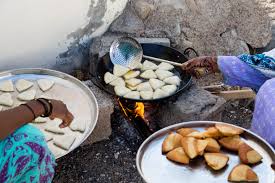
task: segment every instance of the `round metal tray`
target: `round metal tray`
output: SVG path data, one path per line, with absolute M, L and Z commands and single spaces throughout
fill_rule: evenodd
M 68 151 L 64 151 L 60 149 L 59 153 L 55 155 L 57 159 L 69 153 L 78 147 L 82 143 L 87 139 L 94 129 L 96 125 L 99 113 L 97 100 L 91 90 L 80 81 L 74 77 L 64 73 L 57 71 L 47 69 L 35 68 L 25 69 L 19 69 L 6 71 L 0 73 L 0 81 L 11 79 L 14 82 L 19 79 L 26 79 L 32 81 L 44 78 L 47 79 L 52 80 L 56 83 L 51 89 L 45 92 L 39 90 L 36 82 L 34 82 L 34 86 L 37 90 L 36 98 L 42 95 L 55 99 L 62 100 L 66 104 L 68 108 L 73 114 L 75 118 L 74 120 L 81 120 L 85 121 L 86 125 L 86 129 L 84 133 L 74 132 L 78 134 L 76 134 L 76 139 L 74 143 Z M 17 91 L 11 93 L 14 99 L 18 95 Z M 14 106 L 20 105 L 20 101 L 16 101 Z M 65 132 L 72 133 L 67 127 Z M 52 142 L 48 143 L 49 147 L 54 145 Z M 3 109 L 8 109 L 8 106 Z M 39 127 L 39 124 L 35 125 Z
M 165 155 L 162 155 L 161 150 L 162 143 L 168 133 L 184 127 L 193 128 L 203 132 L 205 127 L 211 126 L 221 122 L 197 121 L 193 122 L 185 122 L 167 127 L 151 135 L 141 146 L 138 151 L 136 160 L 137 168 L 144 181 L 150 183 L 168 183 L 166 182 L 179 183 L 185 182 L 192 183 L 219 183 L 228 182 L 227 179 L 230 172 L 234 166 L 240 163 L 238 155 L 234 153 L 222 149 L 222 152 L 226 153 L 229 157 L 228 165 L 223 169 L 219 171 L 214 171 L 208 168 L 202 157 L 192 160 L 189 165 L 182 165 L 174 163 L 168 160 Z M 253 170 L 257 173 L 260 183 L 275 183 L 275 173 L 271 166 L 272 162 L 275 162 L 275 151 L 266 141 L 254 133 L 244 128 L 238 127 L 244 130 L 244 132 L 241 136 L 242 140 L 243 140 L 262 155 L 262 162 L 256 165 L 252 166 Z

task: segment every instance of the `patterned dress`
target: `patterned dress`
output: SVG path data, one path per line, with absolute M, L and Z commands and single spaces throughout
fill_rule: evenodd
M 5 139 L 0 142 L 0 183 L 27 183 L 34 182 L 47 183 L 52 181 L 54 175 L 55 159 L 54 157 L 48 148 L 43 134 L 36 128 L 30 125 L 25 125 L 16 131 Z
M 263 54 L 257 55 L 240 55 L 239 57 L 231 56 L 222 56 L 218 57 L 218 64 L 221 71 L 224 77 L 226 84 L 233 86 L 240 86 L 253 88 L 257 93 L 255 105 L 255 110 L 253 114 L 253 118 L 251 128 L 252 132 L 253 131 L 262 137 L 266 140 L 275 148 L 275 73 L 274 75 L 275 67 L 275 49 Z

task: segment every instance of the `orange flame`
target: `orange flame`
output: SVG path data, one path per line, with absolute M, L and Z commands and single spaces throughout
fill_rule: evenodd
M 144 119 L 144 112 L 145 114 L 144 104 L 141 102 L 136 102 L 136 106 L 135 111 L 136 117 L 139 116 Z

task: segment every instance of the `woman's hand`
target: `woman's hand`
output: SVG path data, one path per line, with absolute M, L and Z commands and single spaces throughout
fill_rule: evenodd
M 54 118 L 58 118 L 62 120 L 63 121 L 60 125 L 60 128 L 63 128 L 69 126 L 72 121 L 74 118 L 74 117 L 71 112 L 67 109 L 67 107 L 62 101 L 56 100 L 51 99 L 51 101 L 50 99 L 53 109 L 52 107 L 52 112 L 50 116 L 49 117 L 52 121 Z
M 183 64 L 182 69 L 188 73 L 196 77 L 197 78 L 201 78 L 203 75 L 212 73 L 217 72 L 219 71 L 217 63 L 217 57 L 205 56 L 200 57 L 194 58 L 188 61 Z

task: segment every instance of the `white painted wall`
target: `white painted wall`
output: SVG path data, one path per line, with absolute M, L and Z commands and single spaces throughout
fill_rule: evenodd
M 70 44 L 73 40 L 68 38 L 69 33 L 76 32 L 79 28 L 86 27 L 93 18 L 87 16 L 91 3 L 93 3 L 92 7 L 99 8 L 95 6 L 102 0 L 92 1 L 94 0 L 0 0 L 0 70 L 24 67 L 45 67 L 50 68 L 54 66 L 57 62 L 56 58 L 60 53 L 65 52 Z M 102 35 L 114 18 L 116 18 L 125 7 L 127 0 L 108 0 L 107 3 L 108 7 L 103 19 L 105 23 L 101 26 L 94 30 L 94 36 Z

